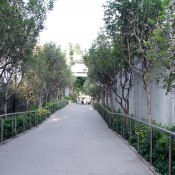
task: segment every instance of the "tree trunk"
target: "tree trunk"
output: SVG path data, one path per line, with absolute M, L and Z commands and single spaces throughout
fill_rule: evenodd
M 125 112 L 124 110 L 125 115 L 129 116 L 129 94 L 128 97 L 127 101 L 125 101 Z M 127 129 L 129 126 L 129 118 L 127 116 L 125 121 L 126 123 L 125 122 Z
M 59 89 L 57 89 L 56 100 L 57 102 L 59 99 L 59 91 L 60 93 Z
M 105 103 L 105 91 L 102 87 L 101 96 L 101 101 L 104 106 Z
M 39 95 L 39 108 L 42 108 L 43 99 L 42 94 L 42 92 L 40 92 Z
M 129 115 L 129 97 L 126 102 L 125 100 L 125 114 L 128 115 Z
M 53 91 L 51 91 L 50 94 L 50 102 L 51 102 L 55 101 L 53 99 Z
M 147 100 L 147 108 L 148 122 L 149 123 L 151 124 L 152 123 L 151 110 L 151 85 L 150 81 L 147 81 L 146 86 Z
M 14 113 L 16 112 L 16 96 L 14 95 L 12 99 L 12 108 L 11 112 Z M 20 111 L 21 109 L 21 104 L 20 106 Z
M 7 103 L 8 93 L 8 89 L 7 88 L 9 87 L 5 86 L 4 89 L 4 114 L 7 114 Z
M 112 112 L 114 112 L 114 108 L 113 99 L 112 88 L 109 88 L 109 92 L 110 102 Z
M 7 114 L 7 99 L 4 99 L 4 114 Z
M 46 91 L 45 103 L 49 102 L 48 101 L 49 90 L 46 90 Z
M 116 97 L 114 98 L 117 104 L 118 103 L 122 109 L 124 113 L 124 114 L 128 115 L 129 113 L 129 96 L 128 94 L 128 98 L 122 95 L 121 96 L 121 92 L 120 94 L 117 89 L 113 89 L 113 93 L 114 92 Z
M 106 90 L 105 93 L 106 91 L 105 96 L 105 102 L 106 106 L 109 106 L 109 99 L 108 101 L 109 94 L 109 90 L 108 86 Z

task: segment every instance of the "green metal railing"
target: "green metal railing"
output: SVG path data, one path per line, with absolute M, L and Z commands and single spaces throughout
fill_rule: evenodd
M 29 130 L 36 127 L 48 118 L 50 115 L 51 114 L 67 105 L 69 101 L 65 100 L 61 100 L 63 101 L 59 101 L 40 109 L 33 111 L 29 111 L 23 112 L 13 113 L 2 115 L 0 115 L 0 145 L 4 143 Z
M 172 159 L 174 163 L 174 157 L 175 155 L 173 147 L 173 144 L 175 144 L 175 133 L 162 127 L 153 124 L 149 124 L 149 123 L 143 120 L 135 118 L 131 116 L 125 115 L 120 113 L 112 112 L 105 108 L 105 107 L 98 103 L 94 103 L 93 105 L 94 107 L 100 114 L 110 128 L 113 129 L 116 133 L 120 135 L 125 139 L 132 145 L 137 149 L 138 153 L 145 154 L 143 149 L 142 151 L 141 149 L 142 147 L 147 148 L 145 152 L 149 150 L 149 157 L 145 157 L 147 161 L 149 161 L 152 166 L 153 164 L 156 168 L 156 159 L 158 159 L 154 153 L 158 154 L 154 148 L 154 146 L 156 139 L 155 137 L 161 136 L 163 134 L 165 135 L 165 139 L 167 139 L 167 145 L 163 145 L 168 148 L 164 156 L 163 156 L 167 161 L 167 173 L 165 174 L 171 175 L 175 174 L 175 167 L 174 165 L 172 169 Z M 148 138 L 143 138 L 146 137 Z

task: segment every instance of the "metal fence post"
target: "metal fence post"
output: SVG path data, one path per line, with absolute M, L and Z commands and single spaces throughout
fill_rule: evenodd
M 139 153 L 140 147 L 140 122 L 136 123 L 138 124 L 138 146 L 137 150 Z
M 104 114 L 102 115 L 105 117 L 103 117 L 106 122 L 106 114 L 105 110 L 103 110 Z
M 25 114 L 22 115 L 23 121 L 23 132 L 25 132 L 25 116 L 24 118 Z
M 152 163 L 152 159 L 153 147 L 153 130 L 151 126 L 150 127 L 150 163 L 152 166 L 153 161 Z
M 31 117 L 32 113 L 29 114 L 30 117 L 29 121 L 30 119 L 30 130 L 32 127 L 32 121 Z
M 112 114 L 113 117 L 113 121 L 112 128 L 115 132 L 115 123 L 116 115 Z
M 169 175 L 173 174 L 172 173 L 172 137 L 173 136 L 169 135 Z
M 3 144 L 4 138 L 4 121 L 2 116 L 1 118 L 1 144 Z
M 104 113 L 104 119 L 107 123 L 106 111 L 104 110 L 103 109 Z
M 130 129 L 129 134 L 129 142 L 131 145 L 132 141 L 132 121 L 133 120 L 129 119 L 129 131 Z
M 37 126 L 36 119 L 36 110 L 34 113 L 35 126 L 36 127 Z
M 111 114 L 108 112 L 107 111 L 108 115 L 108 125 L 110 129 L 111 123 Z
M 113 116 L 111 112 L 110 115 L 110 128 L 113 129 Z
M 47 112 L 45 115 L 45 120 L 47 120 Z
M 123 118 L 123 138 L 125 138 L 125 124 L 126 120 L 125 116 L 121 117 Z
M 11 125 L 12 127 L 11 130 L 12 128 L 11 132 L 13 133 L 11 134 L 13 138 L 14 136 L 14 120 L 13 115 L 11 117 L 12 121 L 12 125 Z
M 121 126 L 121 135 L 123 138 L 123 118 L 124 117 L 120 116 Z
M 36 126 L 38 126 L 38 114 L 36 114 Z
M 17 134 L 17 125 L 16 114 L 14 117 L 14 127 L 15 137 Z
M 116 115 L 116 134 L 118 134 L 119 129 L 119 125 L 118 127 L 119 124 L 118 121 L 119 121 L 118 119 L 118 115 Z
M 118 133 L 123 137 L 125 137 L 126 125 L 126 119 L 129 118 L 129 141 L 131 145 L 134 138 L 135 139 L 135 135 L 138 139 L 137 142 L 139 142 L 135 145 L 134 143 L 134 146 L 137 146 L 138 153 L 139 152 L 141 148 L 141 144 L 144 144 L 142 138 L 143 136 L 147 137 L 147 135 L 148 133 L 149 138 L 149 150 L 147 150 L 149 155 L 150 161 L 149 159 L 151 166 L 154 162 L 155 163 L 153 159 L 153 151 L 154 137 L 154 129 L 158 130 L 159 132 L 163 132 L 167 134 L 169 137 L 170 138 L 166 141 L 170 143 L 169 144 L 168 169 L 166 172 L 169 175 L 175 174 L 174 173 L 174 169 L 172 168 L 173 158 L 173 145 L 175 136 L 175 132 L 172 131 L 162 127 L 146 122 L 146 121 L 123 114 L 117 113 L 114 112 L 113 114 L 112 112 L 109 114 L 116 115 L 116 134 L 118 130 Z M 102 109 L 103 113 L 98 112 L 103 115 L 104 111 L 108 111 L 106 108 L 99 104 L 97 105 L 101 106 L 96 110 Z M 146 126 L 146 128 L 144 127 L 143 129 L 147 132 L 147 131 L 149 132 L 143 135 L 141 135 L 142 127 L 142 126 Z M 105 118 L 106 119 L 106 123 L 109 123 L 110 125 L 110 120 L 108 115 L 106 115 Z M 112 126 L 113 124 L 114 120 L 113 122 L 112 120 Z M 134 139 L 134 142 L 135 144 L 135 140 Z M 133 130 L 134 132 L 134 133 L 132 132 Z M 166 153 L 165 157 L 167 155 Z M 158 157 L 154 157 L 155 158 L 157 158 Z M 135 127 L 136 125 L 136 129 Z

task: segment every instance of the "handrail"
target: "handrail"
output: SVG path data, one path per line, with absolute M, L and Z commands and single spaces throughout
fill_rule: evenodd
M 140 134 L 141 124 L 148 126 L 148 130 L 150 135 L 149 139 L 149 153 L 150 163 L 152 166 L 153 162 L 153 144 L 154 140 L 153 139 L 153 135 L 154 129 L 158 129 L 156 130 L 161 131 L 167 134 L 168 150 L 167 149 L 168 161 L 168 175 L 172 175 L 174 172 L 172 174 L 172 148 L 173 138 L 175 138 L 175 133 L 171 131 L 161 127 L 147 122 L 140 119 L 138 119 L 128 115 L 115 112 L 112 112 L 107 109 L 102 105 L 99 103 L 95 103 L 97 102 L 93 103 L 94 108 L 97 109 L 105 121 L 107 122 L 108 126 L 112 128 L 114 124 L 114 117 L 120 116 L 121 118 L 120 123 L 118 123 L 118 119 L 116 118 L 117 121 L 115 131 L 117 132 L 115 133 L 121 134 L 122 137 L 125 138 L 126 129 L 125 126 L 126 119 L 129 119 L 129 139 L 128 137 L 130 145 L 132 141 L 132 123 L 131 125 L 132 120 L 136 122 L 137 122 L 137 143 L 137 147 L 138 153 L 140 150 L 140 146 L 141 136 Z M 117 125 L 121 124 L 120 126 L 122 127 L 118 128 L 119 126 Z M 120 128 L 120 132 L 119 130 Z M 100 106 L 97 106 L 98 105 Z
M 68 104 L 67 100 L 62 100 L 53 103 L 49 105 L 44 107 L 44 109 L 46 109 L 50 112 L 46 113 L 42 113 L 38 114 L 38 108 L 37 110 L 21 112 L 13 113 L 11 113 L 0 115 L 0 145 L 1 145 L 11 139 L 16 137 L 16 136 L 25 132 L 28 130 L 29 130 L 36 127 L 49 117 L 49 116 L 57 110 L 61 109 L 62 108 L 67 104 Z
M 11 115 L 15 115 L 29 113 L 36 112 L 38 110 L 34 110 L 32 111 L 28 111 L 20 112 L 12 113 L 4 114 L 0 115 L 0 119 L 2 117 L 10 116 Z
M 37 112 L 37 111 L 39 108 L 38 109 L 30 111 L 17 112 L 13 113 L 3 114 L 0 115 L 0 119 L 2 117 L 13 115 L 23 114 L 28 113 Z M 55 102 L 51 104 L 50 104 L 47 106 L 41 108 L 45 108 L 44 109 L 49 107 L 59 102 L 60 102 L 62 101 L 58 101 L 56 102 Z
M 128 115 L 120 113 L 112 112 L 107 109 L 103 106 L 99 103 L 99 106 L 100 104 L 102 108 L 103 107 L 108 113 L 115 115 L 118 115 L 130 118 L 131 119 L 139 122 L 151 127 L 162 131 L 167 133 L 168 134 L 173 135 L 171 136 L 175 136 L 175 132 L 173 132 L 164 128 L 157 126 L 153 124 L 151 124 L 140 119 L 132 117 Z

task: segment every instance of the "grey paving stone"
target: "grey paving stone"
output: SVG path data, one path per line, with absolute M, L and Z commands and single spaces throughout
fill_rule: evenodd
M 122 140 L 111 131 L 96 111 L 94 111 L 90 105 L 81 105 L 71 104 L 61 110 L 54 113 L 50 119 L 37 128 L 1 146 L 0 147 L 0 175 L 74 175 L 152 175 L 153 173 L 149 169 Z

